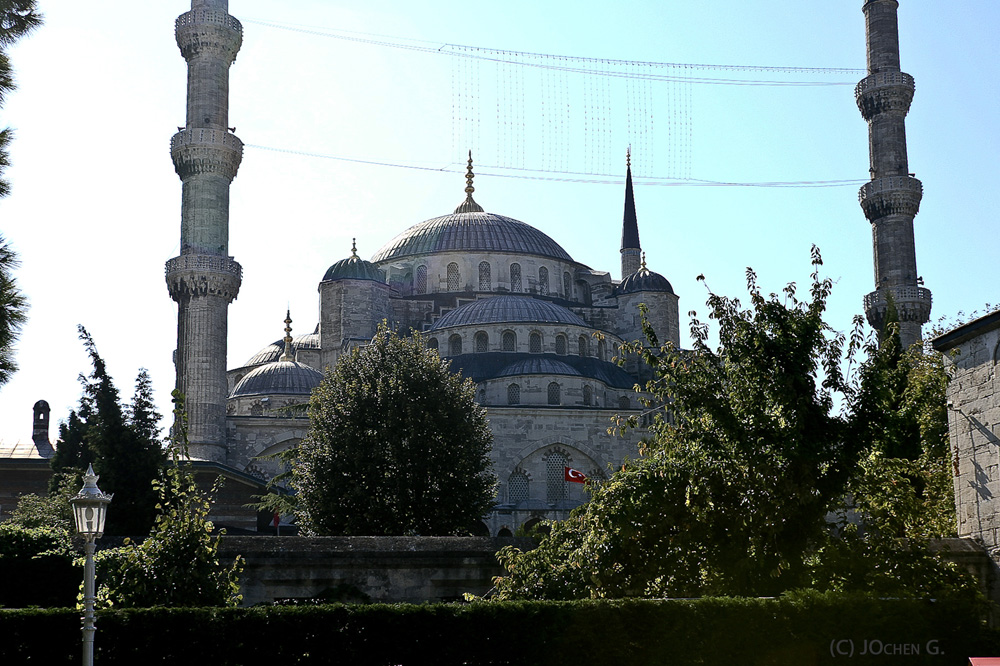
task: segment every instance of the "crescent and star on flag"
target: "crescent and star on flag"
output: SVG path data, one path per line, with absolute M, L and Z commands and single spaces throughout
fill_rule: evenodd
M 588 479 L 584 473 L 578 470 L 568 467 L 564 467 L 564 478 L 566 482 L 582 483 L 586 483 Z

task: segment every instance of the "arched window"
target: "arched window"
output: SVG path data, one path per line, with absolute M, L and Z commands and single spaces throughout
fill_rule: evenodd
M 520 404 L 520 386 L 517 384 L 510 384 L 507 389 L 507 400 L 509 405 L 515 405 Z
M 563 355 L 567 355 L 567 340 L 566 336 L 562 334 L 558 334 L 555 339 L 555 348 L 556 354 Z
M 448 264 L 447 269 L 447 275 L 448 291 L 452 292 L 459 291 L 461 286 L 461 281 L 459 271 L 458 263 L 453 262 Z
M 418 294 L 423 294 L 427 293 L 427 268 L 425 264 L 417 267 L 416 271 L 415 286 L 415 292 Z
M 462 355 L 462 338 L 459 334 L 455 334 L 449 337 L 449 355 L 453 356 Z
M 581 335 L 578 340 L 579 352 L 579 356 L 584 357 L 589 356 L 589 339 L 585 336 Z
M 593 393 L 592 389 L 589 385 L 585 385 L 583 389 L 583 402 L 584 406 L 591 406 L 593 401 Z
M 521 266 L 517 263 L 512 263 L 510 267 L 510 288 L 512 292 L 521 292 L 522 288 Z
M 629 396 L 620 396 L 618 400 L 618 404 L 619 408 L 625 410 L 631 409 L 631 402 Z
M 475 334 L 474 341 L 476 353 L 484 353 L 488 351 L 488 337 L 487 333 L 483 331 L 480 331 Z
M 606 344 L 604 340 L 598 340 L 598 349 L 597 354 L 599 359 L 603 361 L 607 360 L 606 357 Z
M 516 335 L 514 331 L 508 330 L 503 332 L 502 337 L 502 351 L 507 352 L 512 352 L 516 351 Z
M 547 393 L 547 400 L 549 405 L 561 405 L 561 390 L 560 385 L 556 382 L 552 382 L 548 384 Z
M 538 290 L 540 294 L 547 295 L 549 291 L 549 282 L 548 269 L 544 266 L 539 268 L 538 273 Z
M 497 537 L 512 537 L 513 535 L 509 529 L 505 527 L 499 530 L 497 534 Z
M 527 500 L 529 496 L 529 480 L 526 474 L 520 470 L 516 470 L 508 477 L 508 503 L 515 504 Z
M 569 272 L 563 272 L 563 287 L 564 297 L 568 300 L 572 300 L 572 288 L 571 277 Z
M 427 346 L 429 349 L 438 350 L 439 346 L 438 340 L 435 338 L 429 338 L 427 341 Z
M 529 353 L 542 353 L 542 336 L 540 332 L 536 331 L 531 331 L 529 338 Z
M 565 454 L 557 452 L 551 452 L 546 459 L 546 501 L 551 504 L 566 498 L 566 492 L 565 469 L 567 461 Z
M 492 288 L 491 273 L 491 267 L 489 263 L 484 261 L 479 264 L 479 291 L 490 291 Z

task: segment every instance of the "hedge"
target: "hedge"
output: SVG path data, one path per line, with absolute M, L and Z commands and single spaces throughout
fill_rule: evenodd
M 95 662 L 101 666 L 184 664 L 188 666 L 245 666 L 258 663 L 383 665 L 392 664 L 508 664 L 520 666 L 630 666 L 634 664 L 699 664 L 798 665 L 835 663 L 866 664 L 900 663 L 966 666 L 968 656 L 1000 656 L 1000 635 L 986 626 L 980 605 L 948 601 L 886 600 L 832 594 L 809 594 L 772 599 L 711 598 L 698 600 L 475 603 L 471 604 L 275 606 L 228 609 L 142 609 L 99 612 Z M 60 610 L 0 610 L 0 664 L 78 664 L 80 659 L 80 627 L 78 611 Z

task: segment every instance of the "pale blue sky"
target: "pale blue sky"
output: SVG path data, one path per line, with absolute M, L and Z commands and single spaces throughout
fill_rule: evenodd
M 661 62 L 864 69 L 865 55 L 862 0 L 800 1 L 632 2 L 627 8 L 592 2 L 368 2 L 230 0 L 230 12 L 245 23 L 244 45 L 232 70 L 230 123 L 247 145 L 452 170 L 440 172 L 373 166 L 248 148 L 232 190 L 230 251 L 245 269 L 240 297 L 230 308 L 230 368 L 281 336 L 285 308 L 290 305 L 296 334 L 311 330 L 317 321 L 317 283 L 329 265 L 348 255 L 352 236 L 365 257 L 413 223 L 449 212 L 463 197 L 459 164 L 466 147 L 502 162 L 501 144 L 548 155 L 554 170 L 604 171 L 591 154 L 611 149 L 620 181 L 629 137 L 618 99 L 605 123 L 612 137 L 574 130 L 582 114 L 573 77 L 547 79 L 549 91 L 564 91 L 570 120 L 562 125 L 528 93 L 521 122 L 507 128 L 507 143 L 497 142 L 496 68 L 480 67 L 478 133 L 453 135 L 455 58 L 316 36 L 308 32 L 350 31 L 428 45 L 454 44 L 567 56 Z M 19 132 L 11 152 L 12 195 L 0 203 L 0 229 L 24 260 L 17 277 L 33 305 L 17 358 L 23 368 L 0 393 L 0 441 L 30 438 L 31 404 L 48 399 L 56 421 L 63 419 L 81 394 L 75 377 L 90 370 L 74 326 L 87 325 L 126 396 L 140 365 L 149 368 L 165 413 L 173 381 L 176 311 L 163 282 L 163 263 L 178 253 L 180 186 L 169 159 L 168 139 L 184 121 L 185 64 L 172 39 L 173 18 L 190 7 L 184 1 L 39 0 L 48 22 L 12 51 L 20 87 L 0 112 L 0 120 Z M 860 73 L 817 76 L 709 71 L 711 77 L 847 82 L 819 87 L 690 85 L 690 114 L 676 114 L 662 101 L 679 90 L 664 84 L 647 90 L 654 130 L 634 137 L 640 234 L 652 268 L 669 278 L 681 299 L 681 312 L 704 310 L 705 290 L 694 278 L 702 273 L 717 292 L 742 296 L 745 267 L 756 268 L 766 291 L 779 291 L 786 281 L 808 282 L 810 244 L 821 246 L 828 274 L 837 280 L 828 321 L 845 331 L 872 285 L 870 226 L 856 203 L 857 186 L 821 188 L 704 187 L 655 179 L 672 176 L 670 123 L 690 121 L 690 178 L 739 182 L 865 179 L 868 171 L 867 130 L 852 97 Z M 916 94 L 907 124 L 910 168 L 924 183 L 925 195 L 916 224 L 918 271 L 934 294 L 933 319 L 1000 300 L 992 284 L 998 94 L 998 3 L 949 3 L 903 0 L 899 12 L 903 69 L 916 78 Z M 553 236 L 577 260 L 618 277 L 622 185 L 492 177 L 485 166 L 476 180 L 476 199 L 488 210 L 525 221 Z M 267 22 L 298 26 L 307 31 L 278 30 Z

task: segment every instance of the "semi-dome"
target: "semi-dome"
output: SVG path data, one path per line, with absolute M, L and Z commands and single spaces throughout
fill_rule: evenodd
M 242 367 L 250 367 L 273 362 L 278 361 L 282 355 L 284 348 L 284 341 L 279 339 L 263 348 L 247 361 Z M 298 351 L 303 349 L 316 350 L 320 348 L 319 332 L 314 333 L 297 336 L 292 340 L 292 350 L 293 354 Z
M 234 398 L 261 395 L 288 395 L 307 396 L 319 385 L 323 378 L 323 374 L 312 368 L 294 361 L 277 361 L 260 366 L 251 371 L 237 383 L 229 398 Z
M 424 221 L 409 228 L 384 245 L 372 258 L 373 262 L 380 263 L 410 256 L 453 251 L 470 252 L 502 252 L 538 256 L 572 262 L 572 258 L 562 247 L 546 234 L 523 222 L 501 215 L 479 211 L 466 212 L 456 212 Z
M 451 327 L 484 324 L 519 323 L 547 323 L 572 325 L 586 327 L 587 325 L 580 316 L 566 308 L 547 301 L 525 296 L 500 295 L 475 301 L 461 306 L 447 313 L 438 319 L 429 330 L 433 331 Z
M 649 270 L 643 262 L 642 267 L 634 273 L 628 276 L 619 284 L 618 289 L 619 293 L 626 294 L 647 291 L 664 292 L 674 294 L 672 287 L 666 278 L 660 274 Z
M 352 255 L 333 264 L 325 273 L 322 281 L 330 281 L 348 279 L 377 281 L 378 282 L 386 282 L 384 272 L 372 263 L 359 257 L 356 252 L 356 245 L 352 242 Z
M 580 372 L 566 363 L 558 360 L 543 357 L 520 360 L 510 364 L 497 373 L 497 377 L 529 375 L 560 375 L 581 376 Z

